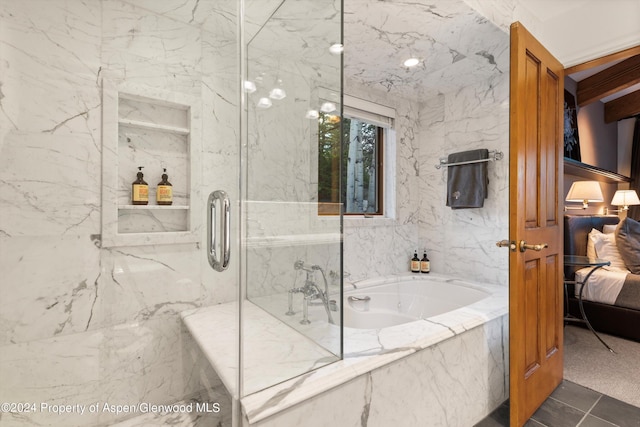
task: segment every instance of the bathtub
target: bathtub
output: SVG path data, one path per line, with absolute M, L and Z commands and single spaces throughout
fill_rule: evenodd
M 475 285 L 465 281 L 438 276 L 431 276 L 423 274 L 417 276 L 385 278 L 365 281 L 349 285 L 354 289 L 344 293 L 343 307 L 343 323 L 346 328 L 367 329 L 379 329 L 437 316 L 478 302 L 492 295 L 486 290 L 480 289 Z
M 344 326 L 329 323 L 323 306 L 312 306 L 309 310 L 309 324 L 300 325 L 301 312 L 288 317 L 286 295 L 272 295 L 245 302 L 243 309 L 246 331 L 253 337 L 268 337 L 267 345 L 244 355 L 243 375 L 247 378 L 265 379 L 265 384 L 250 385 L 256 390 L 240 399 L 245 425 L 259 423 L 261 427 L 289 425 L 326 426 L 326 414 L 341 414 L 334 422 L 343 425 L 360 425 L 365 418 L 372 425 L 390 425 L 397 423 L 398 407 L 413 425 L 424 425 L 424 420 L 429 420 L 429 425 L 468 426 L 476 423 L 508 398 L 508 286 L 473 282 L 434 273 L 427 275 L 400 275 L 344 283 L 344 300 L 337 291 L 331 298 L 343 302 Z M 182 312 L 184 322 L 202 351 L 233 396 L 238 377 L 236 353 L 228 350 L 237 345 L 237 303 L 231 302 Z M 338 360 L 321 347 L 329 348 L 341 335 L 343 339 L 342 359 Z M 273 360 L 287 369 L 265 369 L 265 360 Z M 211 328 L 211 324 L 226 324 L 228 328 Z M 243 384 L 245 391 L 251 388 L 246 379 Z M 301 307 L 302 300 L 298 300 L 294 307 Z
M 260 422 L 260 426 L 301 425 L 300 420 L 291 418 L 297 413 L 306 420 L 313 419 L 324 420 L 325 413 L 340 413 L 343 420 L 354 418 L 352 425 L 359 425 L 364 415 L 377 418 L 368 418 L 372 425 L 390 425 L 397 421 L 397 408 L 402 407 L 417 425 L 428 419 L 434 425 L 467 426 L 476 424 L 508 397 L 508 286 L 473 282 L 436 273 L 397 275 L 344 283 L 343 299 L 336 293 L 331 297 L 343 303 L 343 355 L 342 359 L 242 398 L 242 405 L 249 425 Z M 279 315 L 282 323 L 300 331 L 317 343 L 334 342 L 341 329 L 340 325 L 329 325 L 323 306 L 314 306 L 309 309 L 310 324 L 301 326 L 299 312 L 294 316 Z M 307 368 L 318 362 L 298 352 L 289 351 L 288 356 Z M 270 301 L 265 298 L 260 304 L 274 303 L 270 313 L 284 313 L 286 306 L 280 296 Z M 264 354 L 260 352 L 255 369 L 264 369 Z M 288 346 L 285 342 L 281 347 L 300 350 L 302 346 Z

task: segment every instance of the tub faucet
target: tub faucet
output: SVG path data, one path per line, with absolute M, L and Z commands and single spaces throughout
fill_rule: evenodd
M 317 304 L 322 304 L 326 311 L 329 323 L 334 324 L 331 312 L 331 303 L 328 298 L 329 294 L 328 285 L 324 271 L 319 265 L 309 265 L 298 259 L 294 264 L 294 270 L 302 270 L 306 272 L 306 279 L 303 287 L 293 288 L 289 290 L 288 301 L 289 299 L 289 309 L 286 314 L 291 316 L 295 313 L 292 308 L 293 302 L 293 293 L 301 293 L 304 295 L 303 302 L 303 318 L 300 324 L 309 324 L 308 315 L 308 305 L 315 305 L 313 301 L 319 299 L 321 301 Z M 313 276 L 316 271 L 320 271 L 324 281 L 324 291 L 320 290 L 314 281 Z

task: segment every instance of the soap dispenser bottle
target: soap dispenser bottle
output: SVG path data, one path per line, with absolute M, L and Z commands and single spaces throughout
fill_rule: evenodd
M 168 176 L 166 173 L 166 168 L 163 168 L 162 181 L 158 183 L 156 194 L 156 200 L 158 205 L 172 205 L 172 184 L 168 180 Z
M 132 184 L 132 205 L 148 205 L 148 185 L 143 179 L 142 166 L 139 166 L 138 169 L 137 178 Z
M 421 273 L 429 273 L 430 271 L 430 262 L 427 256 L 426 249 L 425 249 L 423 254 L 423 258 L 420 261 L 420 269 Z
M 410 262 L 410 268 L 411 272 L 416 273 L 420 273 L 420 258 L 419 260 L 417 253 L 417 249 L 414 253 L 413 257 Z

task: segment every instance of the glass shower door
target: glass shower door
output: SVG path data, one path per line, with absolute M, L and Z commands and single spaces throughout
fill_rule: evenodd
M 328 216 L 318 202 L 319 153 L 318 134 L 324 130 L 319 120 L 329 121 L 339 129 L 341 116 L 342 66 L 341 48 L 342 30 L 340 0 L 288 0 L 283 2 L 248 2 L 244 19 L 244 101 L 243 115 L 244 137 L 242 142 L 241 277 L 242 288 L 241 309 L 241 396 L 247 395 L 340 359 L 342 355 L 341 301 L 342 265 L 342 219 L 339 208 L 327 209 L 335 214 Z

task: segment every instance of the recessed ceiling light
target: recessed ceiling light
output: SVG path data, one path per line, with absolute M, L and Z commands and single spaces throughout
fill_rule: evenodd
M 413 67 L 419 64 L 420 63 L 420 59 L 413 57 L 404 61 L 403 64 L 406 67 Z
M 269 97 L 276 100 L 280 100 L 285 98 L 286 94 L 285 90 L 277 87 L 271 90 L 269 94 Z
M 341 54 L 344 50 L 344 48 L 343 44 L 339 43 L 332 44 L 329 48 L 330 53 L 337 55 Z
M 260 98 L 256 105 L 257 105 L 257 107 L 265 109 L 269 108 L 272 106 L 272 102 L 269 98 L 265 97 L 261 97 L 263 98 Z
M 319 112 L 316 110 L 311 109 L 309 110 L 308 110 L 305 116 L 308 119 L 318 119 L 319 117 Z
M 336 110 L 337 108 L 335 104 L 331 102 L 325 102 L 321 105 L 320 110 L 321 111 L 325 113 L 330 113 Z
M 252 93 L 256 91 L 256 86 L 254 82 L 250 81 L 246 80 L 248 81 L 244 81 L 244 88 L 245 92 L 250 93 Z

